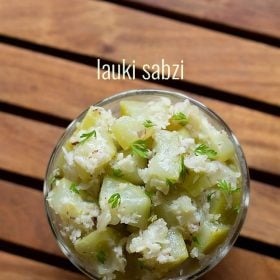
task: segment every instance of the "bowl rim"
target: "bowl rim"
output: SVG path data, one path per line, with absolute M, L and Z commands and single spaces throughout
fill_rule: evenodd
M 242 199 L 241 204 L 242 206 L 236 218 L 234 225 L 232 225 L 231 232 L 224 243 L 221 245 L 221 249 L 216 256 L 212 256 L 209 263 L 194 271 L 192 274 L 173 278 L 167 278 L 174 280 L 194 280 L 200 277 L 215 267 L 229 253 L 240 233 L 242 227 L 244 223 L 249 205 L 250 185 L 250 177 L 245 155 L 237 138 L 229 127 L 222 118 L 211 109 L 199 101 L 189 96 L 188 93 L 183 93 L 170 90 L 152 89 L 133 89 L 131 90 L 123 91 L 105 98 L 91 105 L 87 108 L 67 126 L 57 142 L 51 154 L 45 174 L 43 190 L 45 211 L 47 216 L 47 219 L 58 245 L 62 251 L 75 267 L 77 268 L 91 279 L 99 279 L 98 277 L 90 273 L 80 264 L 66 244 L 64 242 L 60 232 L 51 220 L 51 210 L 47 202 L 47 195 L 51 188 L 49 186 L 49 178 L 58 153 L 61 149 L 65 141 L 75 128 L 77 122 L 81 120 L 91 106 L 98 106 L 103 107 L 113 102 L 126 98 L 137 96 L 164 96 L 177 98 L 182 100 L 176 100 L 176 102 L 181 102 L 185 100 L 189 100 L 191 104 L 195 105 L 221 126 L 225 130 L 234 146 L 240 168 L 242 183 Z

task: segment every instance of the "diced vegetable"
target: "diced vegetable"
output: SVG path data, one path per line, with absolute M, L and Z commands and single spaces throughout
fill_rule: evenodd
M 67 163 L 70 170 L 78 175 L 78 177 L 84 181 L 88 181 L 95 175 L 102 173 L 109 162 L 114 156 L 116 153 L 116 147 L 109 133 L 100 129 L 96 129 L 96 135 L 89 138 L 84 142 L 76 144 L 73 149 L 74 150 L 67 152 L 65 149 L 65 158 Z M 76 135 L 79 136 L 85 134 L 85 131 L 81 131 Z
M 151 128 L 147 128 L 139 121 L 131 117 L 127 116 L 122 116 L 124 117 L 121 117 L 115 121 L 112 127 L 112 131 L 114 136 L 121 147 L 125 150 L 131 147 L 132 143 L 138 140 L 144 140 L 148 138 L 152 135 L 153 131 L 153 129 Z
M 159 205 L 155 207 L 154 211 L 157 216 L 164 219 L 170 226 L 174 226 L 183 228 L 186 236 L 189 237 L 191 233 L 197 231 L 199 227 L 200 217 L 197 212 L 197 208 L 196 207 L 188 196 L 182 194 L 176 196 L 172 198 L 167 198 Z
M 110 111 L 105 110 L 104 108 L 91 106 L 88 110 L 86 114 L 81 123 L 78 124 L 76 130 L 74 131 L 72 136 L 67 141 L 65 145 L 65 148 L 69 151 L 73 149 L 76 145 L 85 140 L 85 138 L 80 136 L 84 134 L 95 133 L 93 129 L 99 128 L 103 128 L 101 129 L 105 132 L 109 132 L 108 131 L 115 119 L 112 115 Z
M 180 232 L 174 228 L 168 229 L 164 220 L 163 219 L 159 219 L 148 226 L 148 228 L 142 232 L 141 230 L 139 234 L 132 234 L 129 238 L 127 245 L 127 249 L 129 253 L 138 253 L 142 254 L 142 259 L 147 266 L 156 268 L 160 271 L 165 271 L 183 262 L 188 256 L 188 252 L 183 238 Z
M 225 180 L 229 182 L 232 186 L 236 186 L 238 182 L 237 183 L 237 179 L 240 175 L 239 172 L 235 172 L 226 165 L 218 161 L 210 161 L 205 159 L 206 156 L 193 156 L 185 159 L 185 165 L 189 170 L 188 175 L 183 183 L 183 188 L 193 197 L 197 197 L 203 191 L 212 187 L 216 185 L 219 180 Z
M 188 252 L 183 238 L 180 232 L 177 230 L 173 228 L 172 228 L 168 231 L 168 235 L 167 238 L 169 241 L 170 242 L 169 245 L 171 249 L 170 255 L 174 258 L 174 261 L 172 262 L 172 266 L 177 265 L 181 263 L 188 258 Z
M 221 214 L 221 216 L 220 221 L 224 224 L 232 224 L 234 221 L 239 211 L 240 203 L 240 199 L 241 195 L 240 191 L 239 191 L 232 193 L 227 193 L 220 190 L 216 190 L 210 202 L 210 213 L 215 214 Z
M 208 254 L 220 244 L 222 244 L 228 234 L 229 230 L 229 226 L 228 226 L 221 224 L 215 224 L 208 222 L 204 222 L 206 223 L 203 223 L 198 232 L 195 236 L 194 243 L 203 253 Z
M 107 228 L 106 230 L 102 231 L 96 231 L 92 232 L 83 238 L 77 241 L 75 245 L 75 249 L 88 264 L 89 266 L 94 267 L 97 273 L 101 276 L 103 276 L 116 271 L 124 272 L 126 264 L 126 260 L 123 254 L 123 249 L 121 245 L 121 240 L 122 236 L 119 232 L 111 228 Z
M 101 189 L 99 199 L 99 203 L 102 211 L 109 212 L 111 217 L 108 223 L 114 225 L 120 223 L 126 224 L 140 228 L 144 228 L 147 224 L 150 213 L 151 201 L 149 197 L 145 193 L 143 189 L 139 186 L 134 185 L 124 180 L 111 177 L 105 177 Z M 110 203 L 110 199 L 114 194 L 116 197 L 116 193 L 119 198 L 116 207 L 113 207 L 112 203 Z M 100 225 L 102 222 L 100 219 Z
M 88 202 L 83 200 L 81 194 L 84 191 L 79 190 L 78 186 L 74 183 L 64 178 L 60 180 L 57 180 L 55 185 L 49 194 L 47 199 L 49 204 L 64 223 L 67 223 L 72 225 L 77 226 L 81 229 L 86 230 L 91 229 L 94 225 L 92 218 L 99 216 L 99 209 L 96 203 L 92 202 Z
M 181 162 L 180 153 L 185 152 L 185 149 L 179 150 L 177 148 L 181 146 L 179 134 L 175 132 L 163 131 L 157 131 L 154 136 L 155 146 L 154 145 L 155 156 L 149 161 L 148 168 L 141 171 L 140 176 L 147 185 L 148 189 L 152 190 L 157 189 L 161 191 L 166 194 L 168 193 L 170 187 L 179 180 L 180 176 L 181 166 Z
M 136 184 L 142 185 L 143 181 L 140 177 L 138 173 L 139 168 L 140 169 L 145 168 L 147 161 L 146 159 L 137 155 L 128 153 L 118 153 L 116 157 L 111 163 L 111 165 L 112 169 L 111 174 L 113 177 L 117 177 L 128 181 L 132 183 L 138 185 Z
M 162 250 L 167 250 L 169 253 L 170 257 L 168 262 L 160 263 L 158 261 L 154 260 L 147 260 L 143 259 L 143 262 L 146 267 L 154 268 L 158 272 L 163 274 L 184 262 L 189 256 L 184 240 L 181 233 L 176 229 L 175 228 L 171 228 L 170 230 L 169 228 L 167 235 L 168 245 L 164 246 L 163 245 L 163 249 L 165 246 L 167 248 Z
M 208 120 L 205 115 L 196 108 L 195 108 L 189 116 L 189 122 L 192 127 L 192 131 L 196 131 L 195 136 L 207 143 L 209 147 L 217 152 L 216 160 L 225 161 L 233 157 L 234 153 L 234 149 L 233 145 L 228 136 L 226 132 L 219 130 L 212 125 Z
M 171 101 L 167 98 L 161 97 L 156 100 L 152 100 L 147 102 L 139 101 L 133 101 L 125 100 L 120 102 L 121 114 L 124 115 L 131 116 L 135 118 L 143 123 L 148 120 L 149 120 L 154 124 L 160 128 L 165 128 L 169 123 L 169 119 L 171 116 L 170 112 Z

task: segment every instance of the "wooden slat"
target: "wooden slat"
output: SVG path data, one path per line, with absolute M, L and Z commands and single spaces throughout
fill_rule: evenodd
M 37 249 L 45 246 L 46 240 L 51 239 L 43 207 L 43 198 L 41 193 L 31 189 L 23 189 L 14 184 L 3 181 L 1 184 L 0 194 L 1 192 L 0 205 L 1 213 L 5 213 L 0 218 L 0 223 L 6 226 L 0 229 L 0 238 L 9 240 L 15 242 L 24 242 L 25 245 L 31 244 Z M 252 181 L 251 200 L 249 211 L 245 224 L 242 231 L 242 235 L 269 243 L 273 244 L 280 245 L 280 234 L 279 219 L 280 211 L 279 207 L 280 199 L 280 190 L 274 187 Z M 58 253 L 54 244 L 54 240 L 50 240 L 46 251 L 51 252 Z M 37 162 L 40 167 L 44 167 L 44 160 L 42 157 L 41 163 Z M 25 160 L 23 165 L 29 165 L 30 161 Z M 38 210 L 34 214 L 34 209 Z M 26 152 L 29 152 L 27 148 Z M 28 230 L 23 229 L 28 228 Z
M 120 91 L 135 88 L 159 88 L 154 84 L 136 80 L 132 81 L 110 81 L 96 80 L 96 69 L 66 61 L 12 47 L 0 45 L 0 52 L 1 68 L 4 72 L 0 76 L 0 85 L 1 99 L 12 104 L 16 104 L 28 108 L 72 119 L 90 105 L 105 97 Z M 280 149 L 278 138 L 280 131 L 279 118 L 255 111 L 202 97 L 191 95 L 207 105 L 221 116 L 233 130 L 243 146 L 249 165 L 254 168 L 280 174 L 280 154 L 274 152 Z M 39 125 L 40 136 L 33 132 L 39 141 L 51 141 L 47 150 L 42 148 L 40 153 L 47 158 L 61 131 L 49 126 Z M 43 170 L 39 169 L 35 159 L 27 169 L 26 174 L 31 175 L 42 176 Z M 16 136 L 21 128 L 18 126 L 6 136 L 12 140 L 22 141 Z M 7 154 L 7 160 L 3 164 L 13 171 L 14 166 L 8 163 L 14 159 Z M 56 131 L 46 140 L 46 131 Z M 17 151 L 10 146 L 12 154 L 17 155 Z M 28 124 L 26 130 L 33 135 Z M 4 144 L 9 142 L 3 137 Z M 30 168 L 34 168 L 35 172 L 30 172 Z M 40 149 L 37 143 L 34 148 Z M 34 150 L 30 144 L 30 151 Z M 6 129 L 10 130 L 9 123 Z M 14 169 L 19 171 L 21 167 Z M 21 164 L 17 162 L 15 166 Z
M 12 183 L 1 181 L 1 201 L 0 206 L 1 214 L 1 224 L 6 226 L 0 228 L 0 238 L 12 242 L 46 252 L 60 255 L 57 248 L 51 233 L 46 222 L 45 215 L 42 210 L 42 198 L 41 193 L 35 190 L 22 187 Z M 274 277 L 278 274 L 277 261 L 267 257 L 261 256 L 257 254 L 236 248 L 233 248 L 229 255 L 211 272 L 204 278 L 209 280 L 216 279 L 218 275 L 220 279 L 229 279 L 236 279 L 236 275 L 243 275 L 243 279 L 250 279 L 261 280 L 264 274 L 270 278 L 265 279 L 278 279 Z M 274 216 L 277 223 L 277 213 L 272 213 L 273 207 L 262 203 L 262 197 L 255 198 L 260 195 L 256 189 L 256 185 L 254 182 L 252 200 L 260 200 L 256 210 L 256 205 L 252 203 L 252 212 L 267 206 L 271 210 L 268 214 Z M 260 216 L 258 227 L 254 228 L 257 233 L 259 227 L 263 227 L 267 224 L 260 222 L 267 217 L 263 216 L 262 212 L 258 211 Z M 274 232 L 261 232 L 266 242 Z M 263 192 L 264 200 L 267 200 L 268 196 L 267 192 Z M 37 269 L 34 267 L 30 273 L 36 273 Z M 29 264 L 25 264 L 21 268 L 23 271 Z M 255 263 L 256 267 L 251 264 Z M 9 270 L 4 273 L 11 272 Z M 271 204 L 274 204 L 272 199 Z M 55 272 L 58 269 L 54 268 Z
M 59 280 L 63 279 L 72 280 L 86 280 L 87 278 L 83 276 L 79 273 L 69 272 L 62 269 L 58 268 L 21 257 L 9 254 L 4 252 L 0 252 L 0 258 L 1 268 L 0 279 L 3 280 L 31 280 L 29 279 L 36 280 Z
M 138 66 L 148 63 L 159 63 L 163 57 L 167 63 L 179 63 L 183 58 L 185 67 L 184 72 L 185 79 L 197 83 L 233 92 L 256 99 L 280 105 L 279 95 L 280 55 L 279 49 L 265 45 L 187 24 L 182 23 L 100 1 L 85 0 L 81 1 L 69 0 L 62 0 L 58 2 L 54 0 L 44 1 L 29 0 L 19 3 L 15 0 L 9 1 L 1 0 L 0 19 L 0 33 L 60 48 L 98 57 L 102 57 L 116 61 L 120 61 L 124 58 L 130 63 L 134 58 Z
M 5 240 L 19 244 L 49 253 L 62 256 L 63 255 L 59 248 L 51 231 L 44 208 L 43 193 L 39 191 L 21 186 L 13 183 L 1 180 L 0 183 L 1 187 L 0 188 L 0 224 L 2 225 L 0 228 L 0 239 Z
M 239 279 L 246 280 L 257 280 L 268 279 L 275 280 L 279 279 L 280 267 L 280 262 L 277 260 L 268 257 L 264 257 L 244 250 L 237 249 L 233 249 L 218 266 L 201 278 L 204 280 L 214 280 L 218 279 L 225 280 L 235 280 Z
M 0 113 L 1 125 L 0 130 L 0 134 L 6 137 L 1 137 L 0 146 L 4 147 L 1 152 L 0 163 L 1 168 L 11 171 L 35 177 L 43 178 L 47 165 L 48 161 L 55 144 L 58 140 L 62 132 L 60 128 L 42 123 L 23 119 L 12 115 Z
M 261 183 L 252 180 L 251 183 L 250 199 L 250 203 L 247 215 L 244 226 L 241 233 L 245 236 L 250 237 L 257 240 L 261 240 L 265 242 L 280 246 L 280 226 L 279 222 L 280 212 L 280 190 L 274 187 Z
M 280 37 L 280 29 L 279 31 L 280 21 L 279 13 L 280 7 L 280 2 L 277 0 L 269 0 L 265 1 L 261 0 L 253 0 L 249 1 L 239 0 L 232 1 L 216 0 L 208 1 L 210 0 L 176 0 L 176 3 L 168 0 L 156 0 L 152 1 L 148 0 L 127 0 L 130 2 L 145 4 L 152 7 L 164 9 L 170 11 L 195 17 L 204 20 L 208 20 L 239 28 L 273 36 Z

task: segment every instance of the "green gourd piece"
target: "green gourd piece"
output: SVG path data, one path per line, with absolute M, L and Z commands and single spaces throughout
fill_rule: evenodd
M 140 228 L 144 228 L 147 224 L 149 216 L 150 216 L 151 200 L 146 194 L 143 188 L 139 186 L 134 185 L 124 180 L 107 176 L 103 180 L 99 198 L 99 203 L 102 211 L 109 211 L 111 216 L 109 224 L 118 224 L 119 222 Z
M 122 237 L 119 232 L 111 228 L 107 228 L 103 231 L 96 231 L 92 232 L 86 236 L 76 242 L 74 246 L 76 251 L 80 254 L 81 258 L 89 265 L 87 266 L 94 268 L 94 271 L 97 272 L 100 276 L 105 275 L 111 272 L 117 271 L 124 272 L 126 261 L 123 255 L 122 249 L 122 245 L 119 245 Z
M 124 116 L 122 117 L 121 117 L 115 121 L 112 127 L 112 132 L 115 138 L 120 145 L 124 150 L 130 148 L 132 143 L 138 140 L 144 140 L 148 138 L 152 135 L 153 131 L 153 128 L 145 128 L 145 127 L 142 122 L 133 118 L 129 116 Z
M 196 234 L 193 240 L 196 240 L 195 244 L 204 254 L 208 254 L 220 244 L 222 244 L 226 238 L 228 234 L 230 227 L 226 225 L 220 224 L 215 224 L 206 221 L 201 226 L 199 230 Z

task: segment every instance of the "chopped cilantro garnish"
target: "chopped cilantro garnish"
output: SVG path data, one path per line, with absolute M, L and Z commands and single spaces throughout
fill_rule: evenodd
M 187 124 L 188 122 L 187 116 L 183 113 L 181 112 L 179 112 L 175 114 L 171 117 L 171 120 L 179 123 L 179 124 L 183 126 Z
M 106 260 L 106 256 L 105 252 L 101 250 L 102 251 L 97 252 L 96 257 L 99 262 L 103 264 L 104 264 Z
M 153 192 L 145 190 L 145 193 L 150 199 L 156 194 Z
M 149 156 L 149 150 L 148 150 L 146 142 L 143 140 L 138 140 L 134 142 L 133 142 L 131 146 L 132 152 L 137 155 L 143 158 L 148 158 Z
M 70 188 L 71 191 L 75 193 L 79 194 L 79 190 L 77 188 L 77 184 L 76 183 L 72 183 L 69 188 Z
M 207 202 L 210 203 L 214 194 L 215 194 L 215 191 L 212 192 L 207 194 Z
M 233 210 L 237 215 L 240 211 L 240 207 L 238 206 L 237 206 L 236 207 L 235 206 Z
M 115 208 L 119 206 L 121 202 L 121 197 L 119 193 L 116 193 L 114 194 L 110 197 L 108 201 L 109 203 L 110 205 L 111 203 L 111 208 Z
M 225 180 L 220 180 L 216 182 L 218 183 L 217 184 L 218 188 L 226 192 L 231 194 L 232 193 L 236 192 L 240 190 L 240 188 L 238 188 L 234 189 L 230 182 L 229 182 Z
M 53 186 L 57 180 L 57 179 L 54 175 L 52 178 L 51 177 L 49 183 L 51 187 L 52 186 Z
M 58 168 L 54 170 L 52 176 L 51 178 L 50 176 L 49 182 L 50 186 L 53 186 L 56 182 L 58 180 L 62 178 L 63 177 L 62 172 L 59 168 Z
M 198 240 L 197 236 L 193 236 L 192 239 L 192 240 L 198 247 L 200 245 L 199 238 Z
M 93 136 L 96 137 L 96 131 L 94 130 L 88 133 L 84 133 L 79 137 L 82 139 L 79 143 L 79 144 L 83 143 L 89 139 L 89 138 Z
M 122 177 L 123 175 L 122 170 L 120 169 L 112 169 L 112 175 L 116 177 Z
M 176 182 L 176 180 L 167 178 L 166 181 L 166 185 L 170 187 L 172 187 Z
M 216 158 L 217 152 L 215 150 L 211 149 L 206 145 L 204 144 L 200 144 L 194 151 L 194 153 L 196 156 L 201 155 L 207 155 L 208 158 L 212 160 Z
M 146 121 L 142 124 L 147 128 L 149 128 L 155 126 L 155 124 L 152 124 L 154 123 L 150 120 L 144 120 Z

